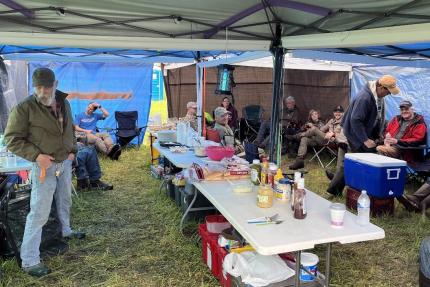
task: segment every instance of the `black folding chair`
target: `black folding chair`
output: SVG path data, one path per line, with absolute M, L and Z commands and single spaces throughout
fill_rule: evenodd
M 259 105 L 247 105 L 242 110 L 242 119 L 239 124 L 240 126 L 240 140 L 247 139 L 250 143 L 257 137 L 259 128 L 260 128 L 262 117 L 263 112 L 263 108 Z
M 128 145 L 133 139 L 137 137 L 138 143 L 139 148 L 143 140 L 144 132 L 144 127 L 138 127 L 138 111 L 115 111 L 115 117 L 117 124 L 115 131 L 115 134 L 117 142 L 121 147 Z

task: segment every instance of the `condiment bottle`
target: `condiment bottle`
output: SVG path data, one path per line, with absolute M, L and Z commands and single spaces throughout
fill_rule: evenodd
M 273 188 L 274 188 L 275 178 L 278 168 L 276 164 L 272 163 L 270 163 L 269 166 L 267 179 L 267 183 Z
M 251 170 L 251 180 L 254 185 L 258 185 L 260 184 L 261 176 L 261 172 L 262 166 L 261 168 L 260 160 L 256 159 L 254 159 L 252 165 L 250 166 Z
M 267 184 L 268 170 L 268 168 L 269 164 L 267 159 L 263 159 L 262 165 L 261 174 L 260 184 Z
M 294 175 L 294 181 L 292 185 L 291 196 L 291 208 L 294 212 L 294 208 L 295 192 L 297 188 L 297 185 L 298 181 L 301 177 L 301 173 L 299 172 L 295 172 Z
M 290 199 L 291 195 L 291 184 L 289 179 L 285 178 L 281 178 L 277 184 L 276 187 L 275 194 L 277 199 L 281 201 L 286 202 Z
M 298 219 L 302 219 L 306 218 L 307 214 L 306 205 L 306 192 L 304 188 L 304 178 L 300 178 L 297 185 L 297 190 L 295 191 L 294 210 L 294 218 Z
M 268 208 L 272 207 L 273 203 L 273 192 L 272 188 L 268 185 L 267 185 L 261 184 L 263 185 L 260 185 L 257 196 L 257 206 L 261 208 Z
M 276 174 L 274 178 L 274 188 L 276 188 L 276 186 L 278 183 L 280 179 L 284 178 L 282 172 L 282 171 L 279 167 L 276 172 Z

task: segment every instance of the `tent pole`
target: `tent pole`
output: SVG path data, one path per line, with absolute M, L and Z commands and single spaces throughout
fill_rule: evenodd
M 206 124 L 205 117 L 206 99 L 206 68 L 203 68 L 203 83 L 202 102 L 202 116 L 201 120 L 203 128 L 202 129 L 202 136 L 206 137 Z
M 280 166 L 281 162 L 281 157 L 279 156 L 277 151 L 281 148 L 281 144 L 280 137 L 281 131 L 279 123 L 282 110 L 283 84 L 283 66 L 285 50 L 282 46 L 281 36 L 282 34 L 282 27 L 278 24 L 276 27 L 276 36 L 272 43 L 271 52 L 274 58 L 273 80 L 272 89 L 272 104 L 271 119 L 270 140 L 270 144 L 269 157 L 270 161 L 275 162 Z

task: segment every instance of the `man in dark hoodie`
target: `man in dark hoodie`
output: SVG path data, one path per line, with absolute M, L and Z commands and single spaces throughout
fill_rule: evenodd
M 30 275 L 40 277 L 47 274 L 51 271 L 41 262 L 39 249 L 41 240 L 42 229 L 48 220 L 54 196 L 59 220 L 61 224 L 63 238 L 84 238 L 86 234 L 71 230 L 70 222 L 72 164 L 77 150 L 71 109 L 64 93 L 56 93 L 57 82 L 53 71 L 47 68 L 39 68 L 34 71 L 32 78 L 34 93 L 16 106 L 11 112 L 5 132 L 5 140 L 8 149 L 17 155 L 33 163 L 32 172 L 32 187 L 30 203 L 30 211 L 27 217 L 21 249 L 22 269 Z
M 396 84 L 396 79 L 390 75 L 385 75 L 376 80 L 368 81 L 349 106 L 343 118 L 342 123 L 343 132 L 347 139 L 350 152 L 375 152 L 376 144 L 375 140 L 380 139 L 383 131 L 385 118 L 385 106 L 384 97 L 393 94 L 398 94 L 400 91 Z M 345 184 L 343 162 L 337 166 L 336 172 L 328 187 L 327 192 L 337 196 L 341 195 Z
M 377 146 L 377 152 L 383 155 L 395 158 L 402 158 L 408 162 L 413 162 L 417 155 L 416 152 L 421 152 L 423 151 L 406 150 L 402 152 L 401 147 L 412 147 L 425 144 L 426 140 L 427 128 L 423 116 L 414 112 L 411 101 L 402 101 L 399 106 L 400 110 L 400 115 L 394 117 L 388 124 L 384 132 L 384 145 Z

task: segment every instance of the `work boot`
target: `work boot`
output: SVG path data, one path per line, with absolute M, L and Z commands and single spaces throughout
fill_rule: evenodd
M 334 173 L 326 169 L 325 172 L 327 178 L 331 181 L 334 177 Z
M 299 158 L 296 158 L 295 162 L 291 165 L 289 167 L 290 170 L 296 170 L 302 168 L 304 168 L 304 160 L 302 158 L 298 157 Z
M 73 230 L 69 235 L 64 236 L 62 237 L 68 240 L 71 239 L 77 239 L 81 240 L 85 239 L 86 235 L 84 232 L 76 231 Z
M 397 197 L 397 200 L 404 206 L 407 211 L 411 211 L 418 212 L 420 211 L 420 207 L 419 206 L 411 196 L 406 195 L 402 195 L 399 197 Z
M 342 196 L 343 190 L 345 186 L 344 174 L 343 171 L 339 171 L 335 173 L 333 178 L 331 181 L 327 190 L 327 192 L 335 196 Z
M 119 160 L 119 158 L 121 154 L 121 149 L 119 149 L 112 155 L 112 159 L 115 160 Z
M 77 179 L 77 191 L 84 191 L 88 189 L 89 189 L 90 185 L 89 181 L 86 177 L 86 179 Z
M 113 189 L 113 185 L 108 184 L 100 180 L 92 180 L 91 179 L 90 184 L 91 189 L 99 190 L 103 190 L 103 191 L 107 190 L 111 190 Z
M 114 160 L 114 157 L 115 153 L 119 152 L 117 151 L 120 150 L 120 145 L 118 144 L 114 144 L 116 145 L 113 145 L 111 149 L 107 155 L 107 156 L 113 160 Z
M 46 275 L 50 273 L 51 271 L 50 269 L 45 266 L 42 262 L 41 262 L 37 264 L 29 267 L 24 267 L 22 268 L 24 272 L 32 276 L 37 277 L 41 277 Z

